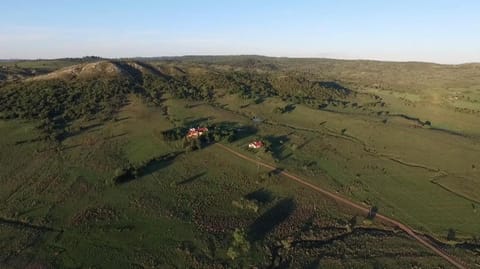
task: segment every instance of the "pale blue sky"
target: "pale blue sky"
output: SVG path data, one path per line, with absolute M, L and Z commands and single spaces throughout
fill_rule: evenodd
M 404 61 L 410 60 L 446 63 L 480 62 L 480 1 L 472 0 L 407 0 L 403 1 L 345 0 L 311 0 L 240 0 L 234 1 L 202 0 L 138 1 L 132 0 L 62 0 L 55 1 L 1 0 L 0 5 L 0 58 L 40 58 L 79 57 L 87 55 L 110 57 L 192 55 L 257 54 L 271 56 L 345 58 L 352 59 L 374 59 Z

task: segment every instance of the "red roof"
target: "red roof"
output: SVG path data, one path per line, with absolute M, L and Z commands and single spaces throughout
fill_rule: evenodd
M 200 127 L 198 128 L 190 128 L 187 134 L 187 137 L 195 137 L 203 135 L 203 133 L 207 132 L 208 130 L 208 128 L 204 127 Z
M 250 143 L 249 146 L 249 147 L 258 148 L 263 147 L 263 145 L 264 145 L 262 141 L 254 141 Z

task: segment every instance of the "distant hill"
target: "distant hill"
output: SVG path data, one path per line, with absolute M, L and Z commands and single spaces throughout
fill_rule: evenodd
M 311 268 L 449 268 L 448 263 L 423 247 L 397 224 L 382 217 L 392 218 L 415 230 L 420 237 L 471 267 L 479 264 L 480 182 L 480 68 L 478 64 L 448 65 L 319 59 L 274 58 L 258 56 L 189 56 L 177 57 L 118 59 L 88 58 L 0 62 L 0 238 L 7 244 L 0 244 L 0 268 L 94 268 Z M 249 144 L 260 141 L 261 148 L 250 149 Z M 352 202 L 341 203 L 339 196 Z
M 473 114 L 478 113 L 477 105 L 479 97 L 475 93 L 480 82 L 480 64 L 442 65 L 426 63 L 407 63 L 318 59 L 273 58 L 260 56 L 186 56 L 178 57 L 108 60 L 95 57 L 41 61 L 26 61 L 6 63 L 0 71 L 0 96 L 5 104 L 0 108 L 6 118 L 48 119 L 63 122 L 101 112 L 109 119 L 123 104 L 128 94 L 137 94 L 148 102 L 159 105 L 166 95 L 191 100 L 213 102 L 226 95 L 237 95 L 244 99 L 260 103 L 269 98 L 275 97 L 292 104 L 303 104 L 315 108 L 334 110 L 343 107 L 352 106 L 368 113 L 387 113 L 373 107 L 386 105 L 382 96 L 388 93 L 395 96 L 407 94 L 402 99 L 409 106 L 418 101 L 455 107 L 458 112 Z M 39 102 L 48 96 L 55 98 L 55 102 Z M 421 118 L 420 112 L 416 112 L 410 118 Z M 402 110 L 396 114 L 402 115 L 411 114 Z M 284 107 L 277 110 L 284 111 Z
M 47 74 L 34 77 L 31 79 L 38 80 L 43 80 L 56 79 L 69 80 L 77 78 L 81 79 L 84 78 L 111 77 L 118 76 L 122 75 L 122 70 L 117 65 L 112 62 L 108 61 L 103 61 L 99 62 L 82 64 L 64 68 Z
M 132 60 L 103 60 L 91 62 L 85 62 L 61 68 L 48 73 L 35 76 L 24 76 L 12 82 L 8 82 L 0 91 L 0 95 L 3 99 L 3 104 L 0 108 L 4 118 L 19 118 L 40 120 L 44 121 L 42 128 L 58 140 L 64 135 L 66 123 L 84 117 L 93 117 L 112 118 L 117 110 L 124 105 L 128 94 L 136 94 L 153 104 L 160 104 L 166 94 L 178 98 L 201 101 L 214 102 L 216 98 L 229 94 L 237 94 L 246 99 L 256 100 L 258 102 L 270 97 L 279 97 L 286 101 L 314 105 L 318 103 L 341 102 L 354 92 L 335 81 L 318 80 L 310 74 L 279 70 L 275 64 L 256 59 L 243 58 L 231 66 L 220 65 L 209 65 L 193 63 L 183 63 L 144 62 Z M 52 133 L 52 129 L 58 130 Z

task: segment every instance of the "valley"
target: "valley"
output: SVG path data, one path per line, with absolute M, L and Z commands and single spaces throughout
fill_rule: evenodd
M 16 268 L 38 265 L 66 268 L 112 267 L 119 268 L 241 268 L 477 268 L 480 263 L 480 97 L 480 64 L 448 65 L 319 59 L 272 58 L 257 56 L 192 56 L 113 60 L 93 58 L 34 61 L 1 62 L 0 85 L 0 185 L 0 266 Z M 453 264 L 383 217 L 400 222 L 459 265 Z M 364 209 L 355 208 L 290 179 L 285 174 L 293 175 L 318 188 L 348 200 Z M 196 139 L 185 138 L 189 128 L 208 127 L 208 133 Z M 260 149 L 248 149 L 251 141 L 263 141 Z

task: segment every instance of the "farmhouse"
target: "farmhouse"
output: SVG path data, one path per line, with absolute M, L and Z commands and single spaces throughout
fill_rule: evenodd
M 208 130 L 208 128 L 204 127 L 200 127 L 196 128 L 190 128 L 187 134 L 187 138 L 197 138 L 201 136 L 207 132 Z
M 250 148 L 256 149 L 261 148 L 264 146 L 263 142 L 261 141 L 255 141 L 251 142 L 248 146 Z

